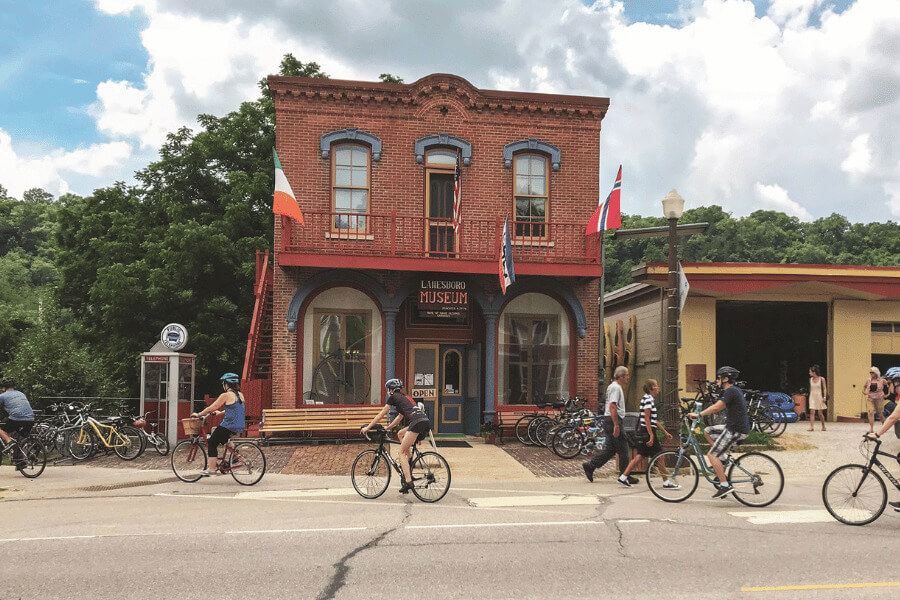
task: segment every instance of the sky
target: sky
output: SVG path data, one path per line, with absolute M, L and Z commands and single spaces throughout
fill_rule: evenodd
M 134 183 L 134 173 L 156 159 L 167 134 L 185 125 L 197 129 L 197 114 L 223 115 L 259 96 L 257 81 L 276 70 L 287 52 L 304 62 L 316 61 L 333 78 L 374 81 L 385 71 L 411 82 L 436 71 L 461 75 L 478 88 L 609 97 L 610 105 L 599 141 L 601 195 L 611 190 L 618 164 L 623 165 L 622 210 L 628 214 L 662 215 L 661 199 L 674 188 L 686 199 L 686 208 L 718 204 L 738 218 L 760 209 L 781 211 L 808 221 L 838 212 L 856 223 L 900 219 L 900 0 L 596 0 L 440 0 L 0 0 L 0 183 L 13 198 L 36 186 L 56 195 L 69 192 L 84 195 L 119 181 Z

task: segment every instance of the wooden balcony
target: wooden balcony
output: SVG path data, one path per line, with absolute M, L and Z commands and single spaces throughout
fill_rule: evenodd
M 497 274 L 504 221 L 501 217 L 490 220 L 464 220 L 455 233 L 449 220 L 391 214 L 361 214 L 304 211 L 306 224 L 304 228 L 287 218 L 281 218 L 281 245 L 279 249 L 278 265 L 292 266 Z M 533 275 L 599 277 L 602 273 L 596 236 L 585 237 L 585 223 L 542 223 L 511 221 L 510 228 L 515 271 L 517 275 Z

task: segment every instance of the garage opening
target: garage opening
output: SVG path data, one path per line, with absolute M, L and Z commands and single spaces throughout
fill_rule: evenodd
M 742 379 L 753 389 L 793 393 L 808 386 L 808 367 L 813 364 L 818 364 L 826 378 L 828 304 L 824 303 L 802 302 L 760 302 L 718 301 L 716 311 L 717 366 L 730 365 L 740 370 Z

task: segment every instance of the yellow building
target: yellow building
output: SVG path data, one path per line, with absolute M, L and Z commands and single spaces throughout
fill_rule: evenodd
M 871 366 L 878 366 L 883 373 L 890 366 L 900 366 L 900 267 L 881 267 L 736 263 L 688 263 L 682 265 L 690 287 L 680 320 L 679 383 L 683 397 L 693 395 L 696 379 L 713 379 L 716 367 L 726 364 L 739 369 L 750 388 L 793 393 L 809 387 L 808 367 L 817 363 L 829 384 L 828 418 L 859 418 L 866 409 L 862 388 Z M 667 283 L 667 264 L 642 264 L 632 272 L 636 283 L 606 295 L 605 322 L 613 333 L 621 321 L 627 331 L 629 322 L 634 322 L 632 363 L 635 381 L 628 393 L 629 410 L 635 409 L 641 381 L 649 377 L 662 380 L 664 354 L 665 287 Z

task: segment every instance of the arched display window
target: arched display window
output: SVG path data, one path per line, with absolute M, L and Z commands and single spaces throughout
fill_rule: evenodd
M 499 321 L 498 369 L 498 405 L 529 404 L 555 401 L 569 396 L 570 328 L 569 318 L 562 305 L 552 297 L 539 293 L 525 293 L 511 300 L 502 311 Z
M 381 403 L 381 389 L 379 383 L 383 369 L 381 312 L 375 302 L 363 292 L 351 287 L 335 287 L 322 291 L 309 302 L 304 317 L 303 340 L 303 404 L 377 405 Z

